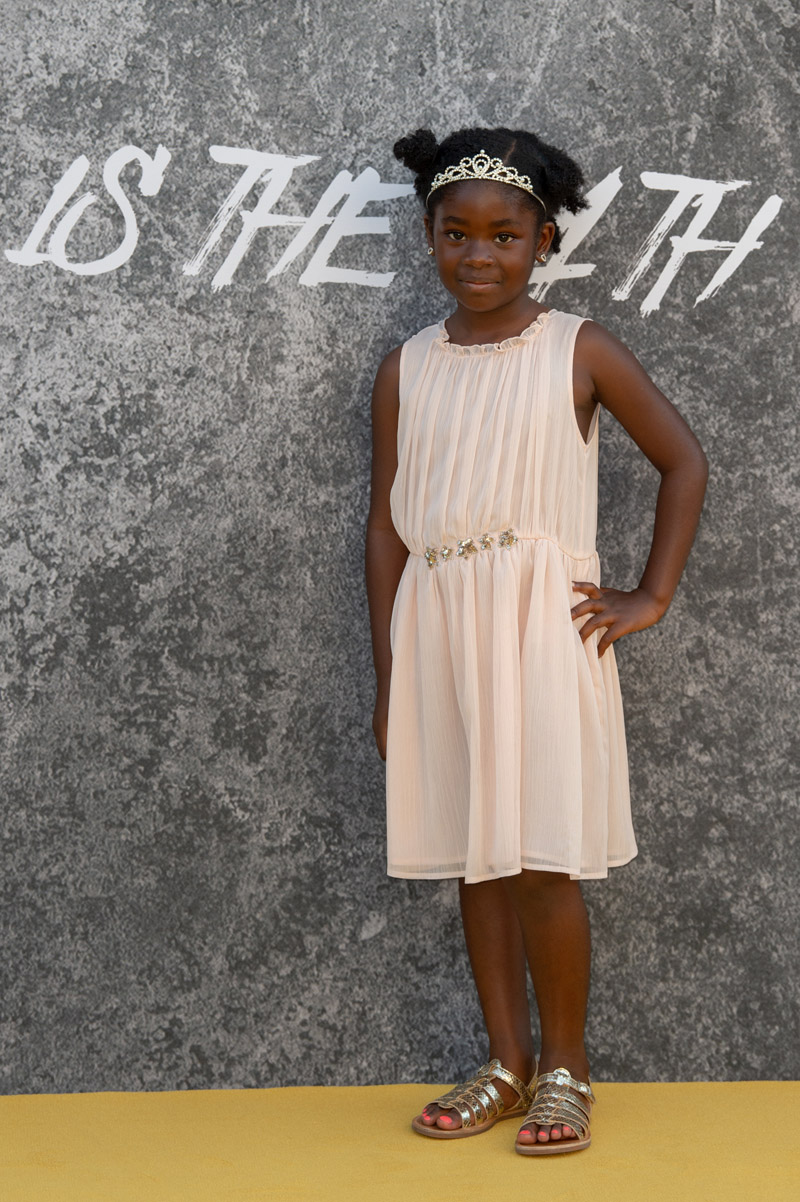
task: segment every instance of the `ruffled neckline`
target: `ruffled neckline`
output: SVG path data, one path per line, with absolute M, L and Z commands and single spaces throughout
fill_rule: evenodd
M 518 335 L 507 338 L 499 342 L 464 345 L 452 343 L 443 318 L 438 324 L 438 330 L 436 341 L 442 348 L 451 353 L 462 355 L 484 354 L 507 350 L 517 346 L 522 346 L 533 340 L 537 336 L 557 310 L 550 309 L 539 314 L 536 319 Z

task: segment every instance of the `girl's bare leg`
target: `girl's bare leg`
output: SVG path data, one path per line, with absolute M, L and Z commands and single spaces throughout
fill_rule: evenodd
M 539 1010 L 542 1039 L 539 1073 L 549 1072 L 562 1065 L 579 1081 L 588 1081 L 589 1069 L 584 1043 L 584 1033 L 590 974 L 590 936 L 589 921 L 579 883 L 563 873 L 524 870 L 502 881 L 520 925 Z M 530 1143 L 575 1137 L 575 1132 L 566 1125 L 541 1126 L 530 1124 L 520 1129 L 519 1143 Z
M 489 1059 L 498 1057 L 503 1065 L 527 1083 L 533 1074 L 534 1054 L 527 989 L 526 950 L 519 921 L 511 896 L 500 879 L 466 885 L 461 878 L 459 886 L 462 919 L 470 961 L 489 1038 Z M 423 1122 L 446 1130 L 461 1127 L 461 1119 L 457 1112 L 431 1104 L 422 1111 Z M 515 1091 L 503 1082 L 495 1080 L 494 1084 L 509 1107 L 518 1101 Z

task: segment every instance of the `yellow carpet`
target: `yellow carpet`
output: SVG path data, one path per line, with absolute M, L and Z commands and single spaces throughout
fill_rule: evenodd
M 3 1202 L 258 1202 L 265 1199 L 371 1202 L 489 1202 L 500 1198 L 560 1199 L 713 1202 L 798 1202 L 800 1195 L 800 1082 L 597 1085 L 592 1147 L 582 1153 L 527 1159 L 513 1153 L 515 1121 L 500 1123 L 482 1136 L 448 1142 L 425 1139 L 410 1131 L 409 1120 L 437 1090 L 416 1085 L 339 1088 L 20 1096 L 0 1098 L 0 1197 Z

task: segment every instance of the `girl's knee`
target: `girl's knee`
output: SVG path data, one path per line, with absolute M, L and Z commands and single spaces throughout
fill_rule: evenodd
M 567 873 L 542 870 L 534 870 L 524 869 L 518 874 L 503 879 L 515 893 L 538 894 L 549 893 L 556 889 L 575 891 L 580 891 L 580 883 L 576 880 L 572 880 Z

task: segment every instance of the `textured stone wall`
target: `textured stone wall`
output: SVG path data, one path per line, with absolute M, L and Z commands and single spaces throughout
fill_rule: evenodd
M 226 1087 L 458 1078 L 485 1052 L 458 919 L 455 883 L 391 881 L 384 872 L 384 770 L 371 737 L 373 682 L 363 568 L 370 446 L 368 390 L 385 351 L 448 310 L 424 251 L 418 210 L 390 147 L 398 134 L 427 122 L 440 134 L 466 123 L 526 125 L 573 152 L 598 190 L 594 222 L 566 259 L 585 268 L 551 283 L 546 304 L 594 316 L 627 342 L 695 429 L 712 463 L 708 499 L 685 578 L 663 622 L 616 644 L 626 710 L 638 859 L 586 888 L 596 944 L 588 1042 L 594 1077 L 608 1081 L 798 1076 L 797 411 L 796 407 L 798 10 L 786 0 L 643 3 L 400 2 L 67 0 L 53 9 L 5 1 L 3 194 L 2 677 L 3 962 L 0 1089 L 10 1092 Z M 605 583 L 632 588 L 646 561 L 658 476 L 610 415 L 601 431 L 600 549 Z M 672 276 L 670 257 L 717 185 L 730 184 L 698 237 L 735 244 L 760 212 L 755 248 L 698 304 L 732 248 L 696 249 Z M 624 287 L 648 236 L 688 179 L 700 180 L 638 279 Z

